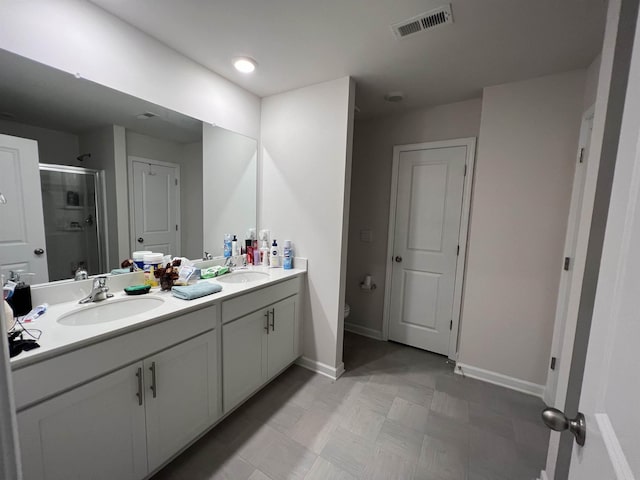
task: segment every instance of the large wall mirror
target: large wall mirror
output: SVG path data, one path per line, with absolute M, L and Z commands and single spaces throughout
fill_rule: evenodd
M 68 74 L 0 49 L 0 272 L 6 275 L 11 269 L 34 273 L 33 283 L 70 279 L 79 267 L 85 268 L 90 275 L 110 272 L 135 250 L 146 250 L 197 259 L 206 251 L 215 256 L 221 254 L 224 233 L 236 234 L 243 241 L 247 230 L 256 226 L 257 140 L 200 121 L 168 109 Z

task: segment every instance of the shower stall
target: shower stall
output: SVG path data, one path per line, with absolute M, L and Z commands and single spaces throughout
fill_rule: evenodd
M 49 277 L 50 281 L 63 280 L 74 276 L 75 271 L 80 268 L 86 269 L 89 275 L 106 272 L 107 261 L 106 256 L 107 252 L 105 222 L 106 217 L 104 191 L 104 171 L 53 164 L 40 164 L 40 174 Z

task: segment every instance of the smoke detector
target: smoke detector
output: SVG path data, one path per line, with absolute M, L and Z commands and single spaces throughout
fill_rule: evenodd
M 390 92 L 386 94 L 385 93 L 384 99 L 388 102 L 392 103 L 396 103 L 401 102 L 404 98 L 404 93 L 399 91 L 393 91 L 395 92 Z
M 136 118 L 141 120 L 145 120 L 153 118 L 158 116 L 158 115 L 152 112 L 148 112 L 149 111 L 136 115 Z
M 450 4 L 448 4 L 437 8 L 395 24 L 391 25 L 392 30 L 398 39 L 414 34 L 430 30 L 438 26 L 446 24 L 453 23 L 453 17 Z

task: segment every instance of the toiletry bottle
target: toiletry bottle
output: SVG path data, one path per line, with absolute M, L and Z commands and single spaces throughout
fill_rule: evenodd
M 281 266 L 280 261 L 280 254 L 276 239 L 274 239 L 271 247 L 270 254 L 269 262 L 271 267 L 279 267 Z
M 286 271 L 293 268 L 293 255 L 292 244 L 291 240 L 285 240 L 283 246 L 283 267 Z
M 30 285 L 26 284 L 22 277 L 28 275 L 34 275 L 25 273 L 22 271 L 10 271 L 10 280 L 16 283 L 16 285 L 12 296 L 7 301 L 13 310 L 15 317 L 23 316 L 30 312 L 32 308 L 31 292 Z
M 267 241 L 262 241 L 262 243 L 260 249 L 260 263 L 265 266 L 269 266 L 269 249 Z
M 233 234 L 233 238 L 231 243 L 232 247 L 232 256 L 238 256 L 239 254 L 238 249 L 238 245 L 237 236 Z
M 224 237 L 224 250 L 223 248 L 224 257 L 227 258 L 232 256 L 232 235 L 230 234 L 225 234 Z
M 254 257 L 253 253 L 253 249 L 252 240 L 250 239 L 246 239 L 245 242 L 245 252 L 247 260 L 247 264 L 253 264 Z
M 261 265 L 261 253 L 259 249 L 258 249 L 256 244 L 256 248 L 253 249 L 253 264 L 256 265 Z

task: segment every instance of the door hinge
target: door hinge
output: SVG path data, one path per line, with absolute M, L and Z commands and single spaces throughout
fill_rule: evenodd
M 450 330 L 452 330 L 453 320 L 450 320 Z
M 580 148 L 579 155 L 579 163 L 583 163 L 584 157 L 584 148 Z
M 457 256 L 459 256 L 460 250 L 460 245 L 458 245 L 457 248 Z
M 178 184 L 178 179 L 176 178 L 175 180 L 174 178 L 175 186 L 179 185 Z
M 552 357 L 551 359 L 550 368 L 551 370 L 555 370 L 556 365 L 556 361 L 557 361 L 556 357 Z
M 468 175 L 467 174 L 467 165 L 465 165 L 464 168 L 464 176 Z
M 565 257 L 564 262 L 564 263 L 563 267 L 565 271 L 568 271 L 570 266 L 570 257 Z
M 176 223 L 175 230 L 178 231 L 178 229 L 179 229 L 177 224 Z

